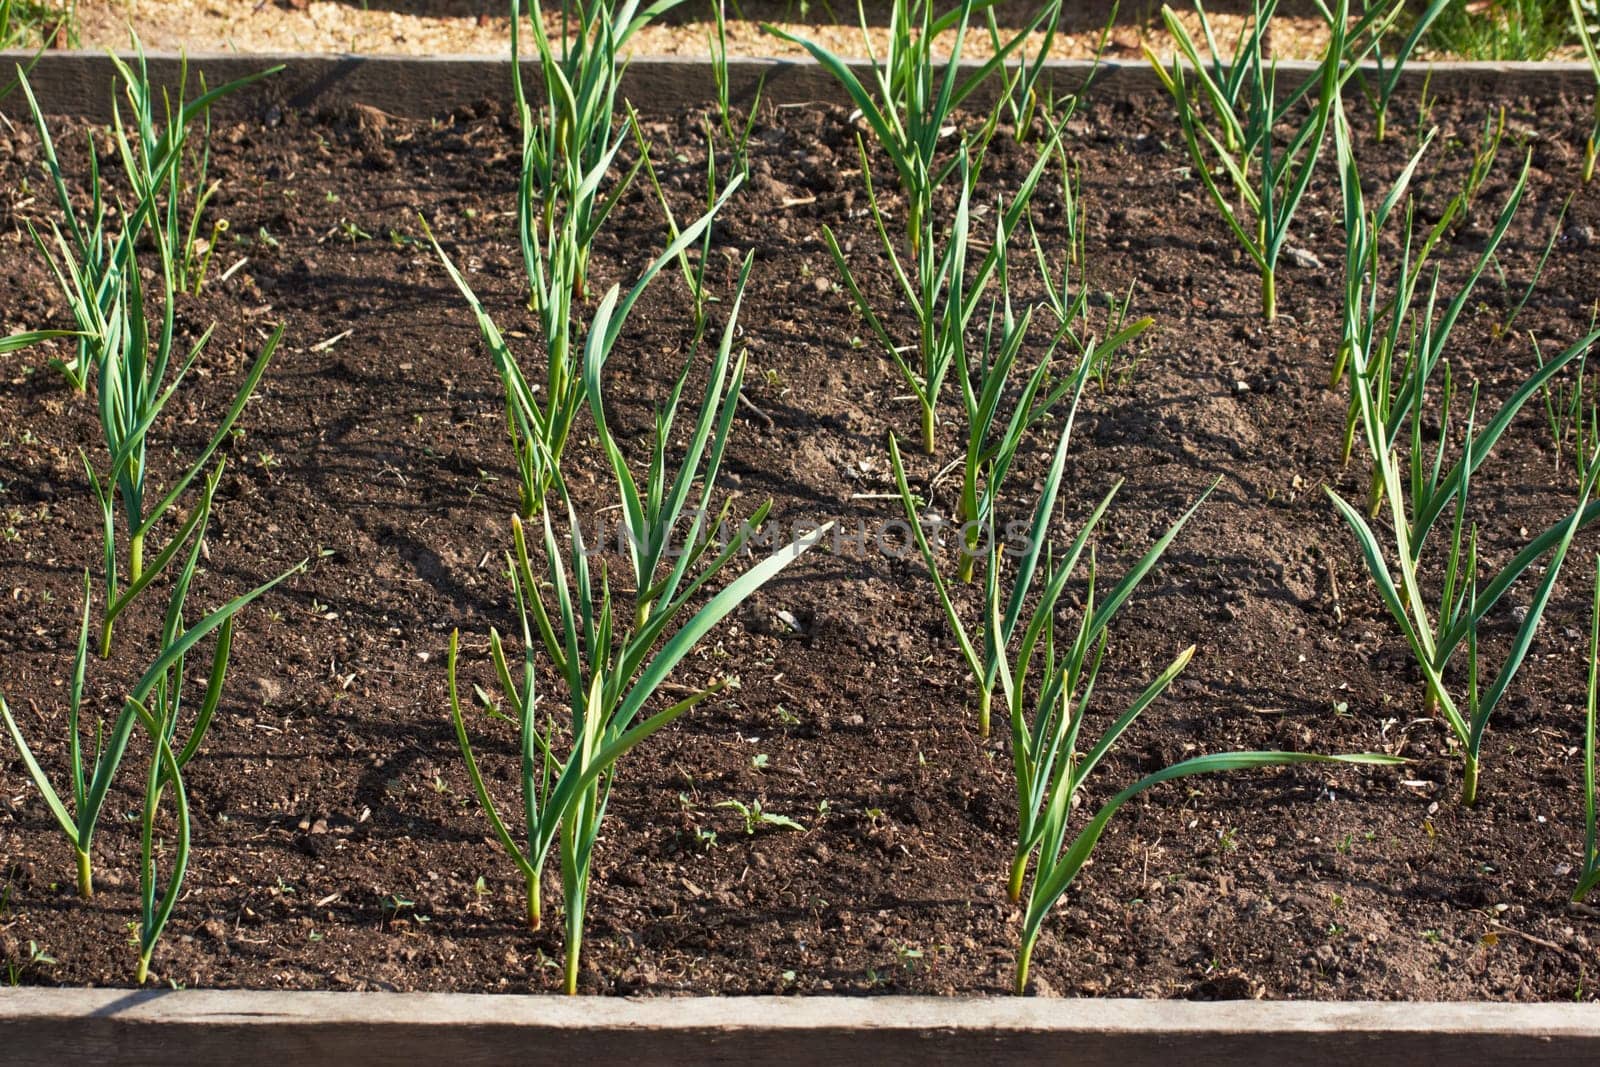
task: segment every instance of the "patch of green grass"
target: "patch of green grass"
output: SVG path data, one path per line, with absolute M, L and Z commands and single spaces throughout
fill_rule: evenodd
M 0 50 L 33 51 L 30 58 L 12 68 L 14 74 L 19 71 L 24 74 L 32 68 L 53 41 L 74 48 L 79 46 L 74 0 L 61 4 L 44 4 L 31 0 L 0 0 Z M 0 83 L 0 99 L 7 97 L 21 83 L 19 74 Z
M 0 0 L 0 48 L 9 49 L 35 48 L 44 45 L 59 32 L 65 36 L 63 44 L 77 48 L 78 38 L 75 1 L 47 3 L 36 0 Z
M 1546 59 L 1571 39 L 1569 5 L 1561 0 L 1457 0 L 1440 15 L 1428 31 L 1427 42 L 1431 48 L 1465 60 L 1492 61 L 1536 61 Z

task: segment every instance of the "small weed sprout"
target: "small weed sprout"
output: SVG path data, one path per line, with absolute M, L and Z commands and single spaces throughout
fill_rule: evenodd
M 29 969 L 40 969 L 58 964 L 57 960 L 39 947 L 36 941 L 30 940 L 28 944 L 27 959 L 8 960 L 6 964 L 6 974 L 7 984 L 12 987 L 19 986 L 24 975 Z
M 756 799 L 747 804 L 734 798 L 716 803 L 716 807 L 733 809 L 741 816 L 745 835 L 754 835 L 758 829 L 767 826 L 804 832 L 805 827 L 792 818 L 765 810 L 760 800 Z M 715 841 L 714 833 L 711 842 Z

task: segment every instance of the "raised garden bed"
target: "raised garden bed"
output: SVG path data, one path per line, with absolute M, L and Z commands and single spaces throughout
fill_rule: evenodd
M 1582 536 L 1531 659 L 1492 729 L 1483 801 L 1464 812 L 1442 724 L 1418 717 L 1418 680 L 1320 486 L 1360 496 L 1365 476 L 1338 461 L 1345 395 L 1326 389 L 1341 292 L 1338 187 L 1330 169 L 1314 182 L 1294 242 L 1314 254 L 1284 271 L 1279 322 L 1259 323 L 1255 280 L 1189 170 L 1164 98 L 1093 97 L 1070 131 L 1088 210 L 1091 281 L 1157 320 L 1128 373 L 1085 401 L 1062 507 L 1076 521 L 1120 475 L 1129 479 L 1098 543 L 1110 571 L 1136 557 L 1205 483 L 1224 481 L 1117 624 L 1102 691 L 1125 701 L 1185 644 L 1200 645 L 1193 664 L 1104 765 L 1108 784 L 1201 751 L 1251 747 L 1402 753 L 1404 769 L 1305 769 L 1193 780 L 1150 793 L 1115 820 L 1088 871 L 1046 928 L 1035 962 L 1036 990 L 1060 995 L 1221 998 L 1593 1000 L 1595 913 L 1566 904 L 1581 839 L 1578 757 L 1593 535 Z M 236 637 L 233 681 L 204 755 L 186 772 L 198 808 L 193 869 L 155 973 L 182 986 L 538 992 L 558 987 L 559 936 L 521 929 L 516 874 L 487 836 L 460 765 L 442 688 L 448 633 L 463 630 L 468 679 L 488 684 L 483 633 L 512 624 L 499 557 L 516 499 L 500 394 L 470 317 L 420 235 L 420 211 L 506 324 L 523 287 L 512 222 L 519 144 L 503 105 L 490 100 L 424 119 L 315 99 L 269 103 L 216 129 L 217 212 L 231 223 L 215 268 L 232 273 L 180 307 L 182 332 L 219 329 L 164 433 L 184 450 L 200 447 L 272 323 L 288 336 L 233 442 L 196 597 L 213 604 L 307 556 L 312 568 L 262 599 Z M 678 672 L 685 686 L 731 671 L 743 685 L 697 708 L 623 765 L 601 847 L 581 987 L 591 993 L 993 993 L 1007 988 L 1018 919 L 1003 890 L 1012 828 L 1004 753 L 972 733 L 969 688 L 919 561 L 851 551 L 810 555 L 763 591 Z M 724 477 L 743 511 L 771 495 L 774 520 L 875 524 L 897 516 L 882 438 L 917 425 L 896 370 L 864 338 L 818 234 L 825 222 L 865 264 L 872 255 L 847 111 L 818 105 L 764 112 L 752 142 L 752 179 L 717 225 L 716 248 L 758 260 L 741 319 L 752 366 Z M 1506 104 L 1509 139 L 1534 151 L 1529 196 L 1453 347 L 1454 366 L 1499 397 L 1535 366 L 1527 331 L 1561 347 L 1587 330 L 1600 266 L 1600 193 L 1575 181 L 1590 98 L 1524 87 L 1492 104 L 1435 76 L 1440 148 L 1418 181 L 1425 206 L 1459 190 L 1490 109 Z M 95 446 L 92 403 L 67 393 L 37 352 L 8 359 L 0 382 L 4 693 L 27 727 L 59 714 L 97 521 L 77 451 Z M 72 897 L 72 858 L 9 748 L 0 764 L 3 953 L 25 983 L 115 986 L 127 982 L 137 799 L 118 787 L 99 843 L 102 891 L 87 905 Z M 1475 485 L 1486 560 L 1567 511 L 1576 491 L 1532 406 Z M 682 361 L 689 335 L 676 275 L 651 288 L 623 338 L 608 404 L 619 439 L 638 441 Z M 44 217 L 35 135 L 18 123 L 0 145 L 4 328 L 59 323 L 60 311 L 20 222 Z M 636 187 L 595 246 L 595 288 L 630 280 L 666 240 L 658 206 Z M 680 216 L 702 196 L 703 140 L 695 115 L 647 110 L 645 128 Z M 610 503 L 600 455 L 580 442 L 567 477 L 589 520 Z M 1033 154 L 1002 137 L 993 150 L 986 190 L 1010 191 Z M 723 801 L 756 801 L 806 827 L 750 833 Z M 1439 257 L 1450 279 L 1465 271 L 1486 225 L 1475 215 Z M 1528 283 L 1572 193 L 1543 277 L 1509 335 L 1498 330 Z M 1377 181 L 1392 179 L 1409 153 L 1401 139 L 1362 156 Z M 494 788 L 509 788 L 510 731 L 482 746 Z M 1024 508 L 1048 456 L 1032 447 L 1013 483 Z M 1520 152 L 1506 150 L 1480 197 L 1498 206 Z M 89 703 L 106 708 L 130 679 L 99 673 Z M 1060 239 L 1049 185 L 1035 205 L 1042 239 Z M 57 132 L 67 170 L 84 170 L 82 137 Z M 1024 258 L 1012 273 L 1016 295 L 1032 300 L 1040 284 Z M 158 624 L 147 603 L 120 624 L 131 634 Z M 1485 642 L 1496 655 L 1514 629 L 1508 618 Z M 912 476 L 925 485 L 939 465 L 914 457 Z

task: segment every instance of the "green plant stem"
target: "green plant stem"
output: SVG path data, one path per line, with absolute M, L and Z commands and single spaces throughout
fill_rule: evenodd
M 981 693 L 978 717 L 979 732 L 981 739 L 990 737 L 991 721 L 992 691 L 986 689 Z
M 88 851 L 80 849 L 76 851 L 77 865 L 77 887 L 80 898 L 87 900 L 93 898 L 93 882 L 91 857 Z
M 136 533 L 130 537 L 128 563 L 130 586 L 138 583 L 143 574 L 144 550 L 144 535 Z M 102 629 L 101 648 L 101 659 L 109 659 L 111 655 L 111 647 L 114 618 L 109 612 Z
M 974 578 L 976 556 L 975 551 L 975 546 L 967 544 L 961 554 L 958 566 L 958 580 L 964 583 L 971 583 Z
M 1585 825 L 1585 837 L 1582 854 L 1583 861 L 1578 880 L 1570 899 L 1581 904 L 1600 882 L 1600 821 L 1597 812 L 1597 801 L 1600 797 L 1596 787 L 1596 743 L 1597 709 L 1600 705 L 1600 557 L 1597 557 L 1595 590 L 1591 604 L 1591 624 L 1588 660 L 1588 680 L 1585 710 L 1583 773 L 1583 790 Z
M 1276 318 L 1276 294 L 1275 271 L 1270 267 L 1264 267 L 1261 272 L 1262 288 L 1263 317 L 1266 322 L 1273 322 Z
M 931 403 L 923 406 L 921 429 L 925 454 L 929 456 L 936 455 L 936 439 L 935 412 Z
M 1376 464 L 1371 473 L 1367 503 L 1369 517 L 1377 518 L 1380 514 L 1385 496 L 1385 492 L 1383 476 L 1380 468 Z
M 1027 867 L 1028 853 L 1019 853 L 1013 858 L 1008 886 L 1008 897 L 1011 902 L 1016 903 L 1021 901 Z
M 136 986 L 143 986 L 148 979 L 150 959 L 150 951 L 142 952 L 136 969 L 135 982 Z
M 1462 790 L 1462 801 L 1464 806 L 1470 807 L 1475 805 L 1477 794 L 1479 775 L 1479 758 L 1474 754 L 1469 753 L 1464 758 L 1464 776 Z
M 1328 387 L 1330 389 L 1336 388 L 1342 380 L 1348 361 L 1350 346 L 1349 340 L 1344 340 L 1340 345 L 1336 353 Z M 1349 447 L 1347 444 L 1345 452 L 1345 461 L 1348 462 Z
M 1021 996 L 1025 994 L 1031 958 L 1035 943 L 1034 938 L 1025 937 L 1019 948 L 1016 965 L 1015 986 L 1015 994 Z
M 542 916 L 541 891 L 540 878 L 537 873 L 527 875 L 526 881 L 527 917 L 530 931 L 537 931 L 541 928 Z
M 578 974 L 583 928 L 581 924 L 570 924 L 567 939 L 564 972 L 564 993 L 569 996 L 577 994 Z

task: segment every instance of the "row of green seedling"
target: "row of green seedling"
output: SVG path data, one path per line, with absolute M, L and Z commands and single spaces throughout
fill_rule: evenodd
M 1529 375 L 1490 418 L 1479 421 L 1477 386 L 1465 391 L 1454 379 L 1445 351 L 1450 332 L 1489 256 L 1501 241 L 1524 195 L 1529 173 L 1525 163 L 1475 267 L 1454 299 L 1440 307 L 1438 268 L 1425 292 L 1419 288 L 1420 265 L 1436 238 L 1432 233 L 1415 254 L 1409 206 L 1400 235 L 1400 260 L 1391 270 L 1378 245 L 1428 145 L 1426 140 L 1387 194 L 1369 209 L 1342 109 L 1335 130 L 1348 246 L 1342 335 L 1357 426 L 1373 467 L 1368 509 L 1375 515 L 1388 502 L 1388 545 L 1359 509 L 1330 489 L 1328 494 L 1355 537 L 1368 572 L 1423 676 L 1422 711 L 1443 716 L 1459 749 L 1463 765 L 1462 801 L 1471 806 L 1478 797 L 1484 738 L 1493 715 L 1528 654 L 1577 531 L 1600 515 L 1593 493 L 1600 477 L 1599 452 L 1588 457 L 1572 512 L 1524 543 L 1495 575 L 1479 574 L 1478 530 L 1470 508 L 1473 479 L 1528 402 L 1561 370 L 1580 363 L 1600 337 L 1594 329 Z M 1484 689 L 1480 675 L 1479 633 L 1486 617 L 1524 575 L 1535 574 L 1544 567 L 1501 665 Z M 1454 670 L 1452 660 L 1465 649 L 1465 667 Z
M 518 467 L 523 519 L 536 517 L 555 478 L 575 420 L 585 406 L 579 337 L 592 247 L 612 209 L 631 184 L 644 157 L 617 180 L 607 183 L 627 132 L 616 122 L 623 48 L 640 28 L 679 1 L 661 0 L 641 10 L 637 0 L 583 0 L 562 10 L 559 44 L 551 41 L 538 0 L 529 5 L 541 97 L 531 101 L 522 70 L 522 0 L 511 0 L 511 35 L 514 101 L 523 137 L 517 205 L 518 235 L 529 288 L 528 307 L 537 320 L 542 359 L 527 369 L 519 362 L 463 276 L 439 249 L 439 253 L 474 312 L 504 389 L 508 431 Z
M 118 665 L 135 657 L 114 654 L 113 626 L 142 593 L 170 572 L 170 591 L 153 660 L 126 695 L 111 725 L 93 724 L 94 751 L 85 753 L 83 716 L 95 592 L 90 570 L 85 572 L 83 611 L 64 725 L 68 787 L 58 794 L 26 739 L 23 727 L 0 696 L 0 718 L 76 858 L 78 892 L 87 899 L 94 893 L 94 834 L 136 728 L 142 728 L 151 748 L 141 811 L 137 981 L 146 981 L 152 954 L 178 899 L 189 860 L 189 800 L 182 771 L 198 752 L 221 701 L 236 614 L 292 570 L 190 624 L 184 617 L 224 464 L 213 456 L 233 432 L 282 337 L 277 330 L 250 368 L 210 441 L 164 489 L 150 479 L 150 434 L 212 336 L 209 328 L 186 354 L 176 348 L 176 294 L 199 291 L 221 223 L 202 241 L 199 229 L 218 184 L 209 179 L 210 105 L 271 71 L 208 90 L 187 101 L 188 64 L 182 66 L 175 104 L 154 89 L 136 39 L 133 65 L 114 58 L 124 99 L 113 103 L 112 141 L 123 173 L 121 186 L 103 180 L 91 132 L 86 195 L 74 198 L 47 123 L 23 70 L 17 76 L 38 130 L 45 169 L 61 216 L 45 237 L 29 222 L 29 231 L 72 315 L 75 330 L 35 330 L 0 341 L 0 352 L 47 340 L 72 338 L 77 355 L 51 363 L 79 394 L 93 393 L 105 447 L 105 456 L 83 455 L 84 470 L 101 515 L 101 620 L 96 643 L 100 658 Z M 199 642 L 216 635 L 202 699 L 180 744 L 187 660 Z M 177 835 L 164 881 L 158 870 L 157 825 L 166 806 L 171 806 Z M 139 248 L 154 249 L 159 292 L 148 292 Z M 166 520 L 176 525 L 166 543 L 147 554 L 146 544 Z M 185 495 L 200 485 L 186 518 L 176 518 Z
M 1016 990 L 1024 992 L 1034 949 L 1049 911 L 1072 884 L 1116 809 L 1148 787 L 1190 774 L 1313 761 L 1394 762 L 1391 757 L 1265 752 L 1225 753 L 1189 760 L 1141 779 L 1105 803 L 1083 829 L 1069 838 L 1070 816 L 1082 784 L 1128 727 L 1176 680 L 1194 651 L 1188 648 L 1142 692 L 1084 756 L 1080 737 L 1114 618 L 1199 506 L 1198 500 L 1125 575 L 1101 603 L 1094 596 L 1097 568 L 1090 541 L 1118 488 L 1114 485 L 1059 558 L 1049 546 L 1075 418 L 1090 377 L 1102 375 L 1115 350 L 1136 340 L 1152 323 L 1121 317 L 1103 340 L 1090 329 L 1078 188 L 1062 146 L 1063 128 L 1078 98 L 1043 106 L 1045 135 L 1038 157 L 1009 202 L 996 203 L 994 240 L 979 257 L 972 230 L 972 202 L 983 157 L 1004 116 L 1031 127 L 1039 98 L 1034 65 L 1003 66 L 1027 33 L 1002 43 L 990 20 L 995 59 L 962 82 L 957 67 L 963 34 L 974 11 L 989 6 L 969 0 L 937 20 L 927 5 L 901 1 L 892 11 L 889 53 L 873 64 L 874 94 L 835 56 L 816 44 L 800 41 L 842 83 L 896 169 L 906 210 L 905 254 L 892 234 L 883 202 L 873 184 L 867 142 L 858 141 L 869 212 L 899 298 L 914 321 L 914 342 L 903 349 L 896 339 L 890 307 L 874 307 L 832 230 L 823 233 L 855 307 L 911 386 L 921 409 L 923 450 L 936 454 L 937 403 L 947 378 L 954 376 L 963 401 L 958 436 L 964 442 L 953 524 L 932 523 L 912 490 L 897 440 L 889 434 L 890 461 L 905 516 L 976 690 L 979 734 L 987 738 L 997 690 L 1011 725 L 1010 752 L 1017 786 L 1018 842 L 1006 879 L 1010 899 L 1026 903 L 1016 968 Z M 1049 469 L 1018 553 L 1000 547 L 1005 478 L 1038 428 L 1059 425 Z M 1007 256 L 1025 219 L 1055 325 L 1031 371 L 1022 362 L 1036 309 L 1013 306 Z M 1051 160 L 1060 161 L 1068 249 L 1058 262 L 1050 255 L 1029 211 L 1036 189 Z M 955 108 L 991 76 L 1003 76 L 1004 87 L 971 136 L 951 136 Z M 1087 605 L 1072 636 L 1056 633 L 1063 597 L 1086 555 Z M 978 619 L 963 619 L 961 587 L 974 580 L 977 561 L 984 562 Z M 951 183 L 956 205 L 948 221 L 935 216 L 936 191 Z M 955 36 L 944 68 L 933 58 L 932 38 L 948 28 Z M 958 531 L 947 553 L 928 534 L 929 525 Z M 1056 359 L 1063 340 L 1069 340 L 1069 359 Z
M 1243 23 L 1230 48 L 1223 48 L 1201 3 L 1195 0 L 1205 52 L 1170 6 L 1162 6 L 1162 18 L 1177 47 L 1171 61 L 1165 65 L 1146 44 L 1147 57 L 1175 103 L 1194 172 L 1241 247 L 1259 271 L 1263 319 L 1276 319 L 1279 260 L 1288 245 L 1292 223 L 1308 189 L 1323 151 L 1339 91 L 1356 75 L 1362 75 L 1377 115 L 1380 140 L 1403 68 L 1429 24 L 1441 13 L 1448 0 L 1435 0 L 1419 17 L 1412 32 L 1387 59 L 1380 49 L 1407 6 L 1404 0 L 1377 3 L 1352 17 L 1350 0 L 1337 0 L 1330 6 L 1319 5 L 1331 36 L 1318 67 L 1308 79 L 1281 93 L 1276 63 L 1268 58 L 1267 38 L 1279 0 L 1254 0 L 1250 20 Z M 1377 55 L 1377 69 L 1369 79 L 1362 72 L 1362 62 Z M 1279 130 L 1288 132 L 1280 144 Z
M 522 480 L 521 515 L 512 518 L 512 549 L 505 555 L 519 627 L 511 645 L 491 629 L 488 646 L 499 698 L 475 686 L 478 705 L 517 729 L 521 818 L 508 825 L 478 768 L 458 681 L 459 637 L 452 635 L 447 671 L 451 714 L 468 776 L 496 837 L 523 875 L 527 924 L 536 930 L 543 922 L 542 874 L 553 850 L 560 869 L 566 992 L 576 992 L 594 855 L 620 760 L 638 744 L 732 681 L 718 678 L 659 711 L 646 710 L 678 665 L 719 622 L 815 542 L 797 541 L 729 581 L 695 611 L 690 604 L 745 551 L 771 506 L 761 505 L 727 538 L 728 506 L 714 513 L 712 495 L 730 438 L 747 359 L 734 351 L 740 306 L 754 260 L 745 258 L 684 452 L 677 456 L 686 388 L 704 353 L 709 329 L 712 221 L 743 182 L 742 157 L 753 125 L 733 126 L 723 52 L 722 120 L 735 160 L 728 175 L 719 175 L 709 129 L 705 214 L 680 228 L 658 180 L 636 115 L 616 121 L 621 47 L 639 26 L 674 5 L 667 1 L 644 9 L 595 1 L 578 4 L 557 48 L 545 33 L 537 4 L 531 12 L 545 96 L 535 111 L 517 70 L 514 95 L 524 134 L 518 217 L 523 255 L 546 357 L 542 391 L 535 387 L 461 272 L 435 242 L 446 269 L 471 306 L 505 388 L 508 425 Z M 676 261 L 693 296 L 694 331 L 688 359 L 664 406 L 656 411 L 651 449 L 640 473 L 611 432 L 605 409 L 605 374 L 632 308 L 659 273 Z M 591 248 L 605 218 L 642 169 L 665 212 L 670 241 L 625 294 L 615 285 L 601 299 L 580 336 Z M 630 583 L 615 593 L 604 562 L 596 575 L 560 466 L 578 418 L 587 410 L 620 499 Z M 561 678 L 566 713 L 540 718 L 536 685 L 541 652 Z M 629 128 L 639 148 L 638 160 L 602 195 Z M 526 522 L 542 524 L 541 552 L 530 551 Z M 513 55 L 520 57 L 520 3 L 513 2 Z
M 622 503 L 623 539 L 631 581 L 615 594 L 604 562 L 595 575 L 577 513 L 557 470 L 552 482 L 554 506 L 542 511 L 544 576 L 537 578 L 522 521 L 513 517 L 513 550 L 506 557 L 517 614 L 519 655 L 492 629 L 488 641 L 500 699 L 478 689 L 480 704 L 514 723 L 519 736 L 520 840 L 504 820 L 477 767 L 457 681 L 457 638 L 452 636 L 448 673 L 451 712 L 461 750 L 480 805 L 525 880 L 527 924 L 536 930 L 542 923 L 541 875 L 553 848 L 559 859 L 565 927 L 564 989 L 575 993 L 594 854 L 619 760 L 642 741 L 730 683 L 718 678 L 658 712 L 645 711 L 677 666 L 720 621 L 816 542 L 816 537 L 797 541 L 744 571 L 692 612 L 690 603 L 747 548 L 770 508 L 770 501 L 742 520 L 731 537 L 729 510 L 713 511 L 711 497 L 729 440 L 747 359 L 733 353 L 741 302 L 753 260 L 745 260 L 683 456 L 675 465 L 668 455 L 678 437 L 680 405 L 701 349 L 696 343 L 664 407 L 657 411 L 648 461 L 640 476 L 607 426 L 603 377 L 625 309 L 614 287 L 601 301 L 587 335 L 582 373 L 595 427 Z M 540 719 L 536 707 L 537 653 L 544 652 L 565 689 L 565 716 Z

